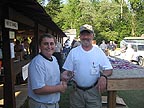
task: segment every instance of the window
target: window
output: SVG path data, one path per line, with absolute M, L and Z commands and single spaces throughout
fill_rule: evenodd
M 138 45 L 138 50 L 143 51 L 144 51 L 144 45 Z

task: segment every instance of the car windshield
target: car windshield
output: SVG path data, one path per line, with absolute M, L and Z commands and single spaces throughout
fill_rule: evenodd
M 144 45 L 138 45 L 138 50 L 143 51 L 144 51 Z

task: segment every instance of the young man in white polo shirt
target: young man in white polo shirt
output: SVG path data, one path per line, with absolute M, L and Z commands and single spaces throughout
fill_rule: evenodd
M 48 34 L 45 34 L 40 37 L 39 42 L 40 53 L 35 57 L 34 57 L 29 66 L 28 71 L 28 88 L 29 104 L 29 108 L 59 108 L 59 104 L 58 103 L 60 99 L 60 93 L 66 92 L 65 91 L 67 87 L 67 83 L 63 81 L 61 83 L 60 80 L 60 72 L 58 63 L 55 57 L 51 55 L 54 53 L 55 49 L 55 43 L 54 38 L 52 35 Z

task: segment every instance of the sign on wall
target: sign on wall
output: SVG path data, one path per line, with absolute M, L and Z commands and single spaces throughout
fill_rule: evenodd
M 15 58 L 14 45 L 14 43 L 10 43 L 10 48 L 11 54 L 11 58 Z
M 28 69 L 29 63 L 27 64 L 26 65 L 22 67 L 22 74 L 23 80 L 26 80 L 28 77 Z
M 10 39 L 14 39 L 15 37 L 15 32 L 13 31 L 9 31 L 9 37 Z
M 7 19 L 5 19 L 5 28 L 8 28 L 18 30 L 18 23 Z

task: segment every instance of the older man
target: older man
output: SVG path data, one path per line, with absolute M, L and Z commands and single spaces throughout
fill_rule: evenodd
M 112 73 L 112 67 L 108 59 L 104 53 L 99 47 L 95 46 L 92 45 L 92 41 L 94 37 L 94 33 L 93 29 L 91 25 L 86 24 L 80 27 L 80 35 L 81 45 L 71 50 L 63 66 L 64 70 L 68 70 L 63 72 L 63 80 L 67 80 L 67 77 L 65 77 L 69 72 L 73 72 L 74 76 L 73 79 L 75 83 L 75 87 L 74 92 L 71 93 L 70 98 L 70 108 L 100 108 L 102 107 L 101 100 L 101 92 L 105 91 L 106 89 L 106 84 L 107 76 L 111 75 Z M 99 72 L 102 71 L 101 73 Z

